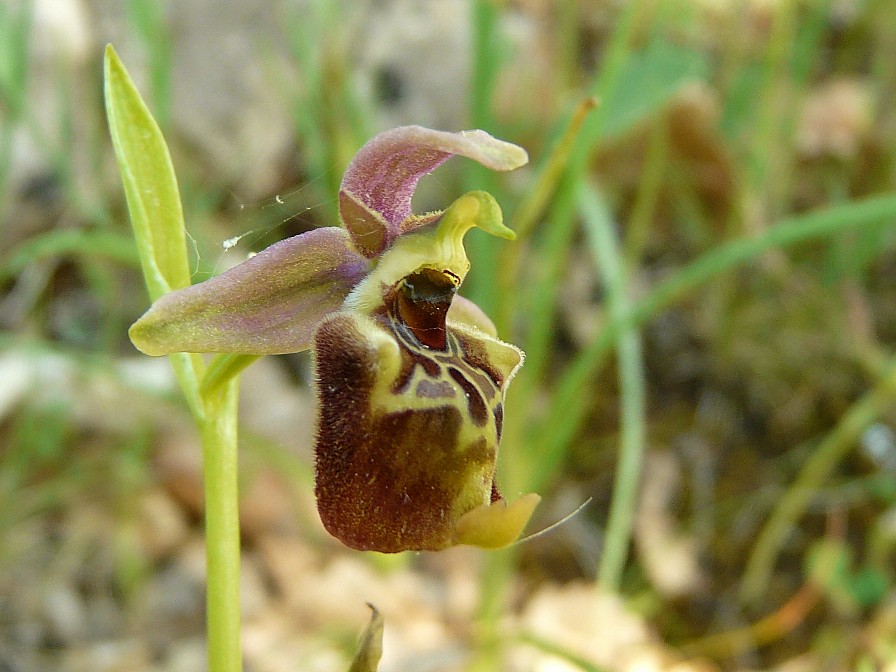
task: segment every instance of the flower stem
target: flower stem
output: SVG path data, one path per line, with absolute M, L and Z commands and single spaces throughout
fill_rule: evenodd
M 240 633 L 240 544 L 238 511 L 237 424 L 238 377 L 234 377 L 231 381 L 210 391 L 204 398 L 205 415 L 200 425 L 202 439 L 204 470 L 206 537 L 208 666 L 209 672 L 240 672 L 242 668 Z
M 240 642 L 239 572 L 240 560 L 237 472 L 237 400 L 239 364 L 247 365 L 248 358 L 219 358 L 210 378 L 206 378 L 206 365 L 200 355 L 178 352 L 168 356 L 202 437 L 206 515 L 208 672 L 240 672 L 242 666 Z M 112 140 L 118 160 L 141 265 L 151 300 L 155 300 L 173 290 L 189 286 L 191 282 L 182 205 L 170 154 L 160 129 L 126 70 L 110 45 L 106 50 L 104 63 L 106 108 Z
M 499 669 L 502 657 L 501 642 L 502 614 L 506 608 L 509 590 L 519 556 L 518 547 L 512 546 L 506 548 L 490 552 L 482 557 L 483 562 L 480 573 L 480 597 L 476 619 L 476 631 L 477 643 L 474 656 L 466 668 L 466 672 L 483 672 Z

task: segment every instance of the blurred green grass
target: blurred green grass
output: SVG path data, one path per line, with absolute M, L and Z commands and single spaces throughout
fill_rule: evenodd
M 885 586 L 856 618 L 871 617 L 894 593 L 894 540 L 883 522 L 896 505 L 892 490 L 874 494 L 861 484 L 890 473 L 860 455 L 862 435 L 874 423 L 892 424 L 896 389 L 892 380 L 894 239 L 896 158 L 894 131 L 896 20 L 884 0 L 856 4 L 824 2 L 745 4 L 720 12 L 677 0 L 631 2 L 593 18 L 591 4 L 559 0 L 556 19 L 540 26 L 553 68 L 544 89 L 514 92 L 515 106 L 499 101 L 513 59 L 502 21 L 512 9 L 492 0 L 471 0 L 469 124 L 528 147 L 534 163 L 524 181 L 464 164 L 455 188 L 485 188 L 497 196 L 512 227 L 518 214 L 533 222 L 510 253 L 485 236 L 470 236 L 473 270 L 463 291 L 495 317 L 502 337 L 523 347 L 528 361 L 509 392 L 500 470 L 502 486 L 509 496 L 536 488 L 549 500 L 563 489 L 596 499 L 584 514 L 601 539 L 602 553 L 581 563 L 576 539 L 566 539 L 568 564 L 612 590 L 631 596 L 650 594 L 664 606 L 655 626 L 682 643 L 721 628 L 715 614 L 729 609 L 750 621 L 781 605 L 780 587 L 795 593 L 814 548 L 829 537 L 823 522 L 833 509 L 853 512 L 849 537 L 860 574 L 866 545 L 875 549 L 870 563 Z M 39 230 L 0 252 L 0 298 L 18 311 L 2 323 L 11 343 L 36 343 L 77 360 L 85 352 L 112 360 L 131 354 L 124 328 L 146 306 L 138 291 L 121 291 L 122 284 L 140 288 L 120 192 L 102 176 L 112 157 L 102 134 L 77 139 L 70 118 L 60 117 L 52 140 L 32 123 L 27 104 L 30 15 L 24 4 L 0 6 L 0 218 L 17 218 L 11 187 L 12 134 L 23 127 L 34 132 L 58 183 L 62 201 Z M 375 129 L 375 105 L 355 89 L 341 3 L 319 0 L 284 24 L 300 87 L 284 85 L 275 102 L 290 108 L 306 184 L 298 185 L 314 226 L 335 222 L 338 180 L 351 155 Z M 699 616 L 657 593 L 630 542 L 645 451 L 674 448 L 691 433 L 704 439 L 716 475 L 709 512 L 683 506 L 675 511 L 683 530 L 694 531 L 704 519 L 714 614 Z M 44 468 L 69 440 L 63 413 L 35 425 L 44 409 L 26 407 L 3 427 L 3 497 L 13 508 L 19 488 L 57 488 Z M 853 152 L 808 152 L 797 142 L 807 104 L 825 85 L 842 80 L 861 82 L 868 126 L 839 122 L 858 142 Z M 189 233 L 203 271 L 210 271 L 222 240 L 237 231 L 225 196 L 229 189 L 188 161 L 181 175 Z M 150 102 L 164 129 L 171 121 L 172 51 L 164 17 L 153 3 L 130 0 L 131 37 L 146 52 Z M 499 615 L 507 608 L 512 580 L 538 548 L 522 546 L 487 557 L 481 608 L 482 652 L 470 669 L 494 669 L 500 653 Z M 80 337 L 52 320 L 53 308 L 71 284 L 85 292 L 99 313 L 95 333 Z M 549 160 L 578 104 L 591 95 L 601 101 L 584 122 L 559 173 Z M 74 161 L 74 141 L 91 145 L 97 175 L 84 182 Z M 588 337 L 574 335 L 570 301 L 597 321 Z M 703 405 L 716 394 L 736 410 L 717 413 L 727 427 L 714 428 Z M 279 235 L 261 206 L 238 225 Z M 803 400 L 809 410 L 785 422 L 775 411 L 789 399 Z M 797 293 L 808 308 L 805 315 L 783 312 L 781 293 Z M 587 288 L 572 290 L 571 274 L 580 267 L 591 273 Z M 767 649 L 769 661 L 795 652 L 784 645 Z M 862 494 L 845 499 L 830 494 L 852 486 Z M 681 373 L 676 355 L 688 360 L 697 373 Z M 58 96 L 70 97 L 60 65 Z M 683 335 L 665 333 L 670 320 L 682 324 Z M 678 336 L 688 343 L 676 346 L 662 340 Z M 840 388 L 829 382 L 838 376 L 851 381 Z M 823 612 L 836 622 L 837 606 Z

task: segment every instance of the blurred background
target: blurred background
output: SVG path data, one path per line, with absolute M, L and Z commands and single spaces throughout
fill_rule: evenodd
M 139 86 L 168 139 L 182 192 L 195 282 L 220 272 L 281 238 L 337 222 L 336 193 L 344 168 L 361 143 L 380 130 L 411 123 L 447 130 L 479 127 L 528 149 L 531 165 L 504 176 L 456 158 L 420 185 L 416 210 L 440 209 L 472 187 L 492 191 L 521 239 L 512 244 L 469 235 L 473 270 L 462 291 L 487 309 L 503 337 L 528 351 L 527 364 L 510 388 L 498 480 L 509 499 L 534 489 L 544 496 L 530 530 L 547 528 L 586 502 L 584 509 L 549 533 L 498 553 L 459 548 L 436 554 L 376 555 L 350 551 L 324 533 L 314 507 L 311 451 L 314 413 L 307 354 L 263 358 L 244 373 L 241 410 L 244 647 L 247 671 L 346 670 L 372 601 L 387 619 L 382 671 L 739 670 L 896 670 L 896 194 L 896 14 L 888 0 L 364 0 L 280 0 L 230 3 L 224 0 L 4 0 L 0 5 L 0 671 L 198 671 L 204 668 L 202 493 L 199 441 L 166 360 L 142 356 L 128 343 L 126 329 L 148 306 L 102 107 L 102 50 L 111 41 Z M 599 97 L 565 154 L 554 154 L 579 104 Z

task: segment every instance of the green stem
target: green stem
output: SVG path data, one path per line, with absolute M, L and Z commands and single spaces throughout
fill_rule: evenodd
M 787 537 L 809 505 L 813 497 L 823 485 L 837 465 L 854 446 L 864 430 L 891 407 L 896 396 L 896 358 L 890 362 L 887 372 L 877 387 L 858 400 L 843 417 L 837 425 L 816 447 L 802 466 L 797 478 L 780 499 L 770 518 L 760 533 L 747 564 L 741 586 L 741 596 L 745 601 L 754 602 L 761 596 L 767 586 L 779 551 Z
M 206 373 L 206 366 L 201 356 L 194 353 L 173 353 L 169 358 L 201 434 L 203 450 L 206 527 L 208 664 L 209 672 L 240 672 L 242 665 L 241 655 L 239 594 L 240 576 L 240 543 L 238 509 L 237 417 L 238 367 L 232 359 L 217 360 L 210 386 L 200 387 Z M 190 280 L 183 212 L 177 181 L 168 149 L 159 127 L 112 47 L 108 45 L 105 56 L 105 92 L 110 131 L 119 165 L 142 268 L 151 299 L 156 299 L 172 290 L 189 286 Z M 225 374 L 233 377 L 224 383 Z
M 616 346 L 618 355 L 621 396 L 621 431 L 618 462 L 604 548 L 598 573 L 598 582 L 606 590 L 618 593 L 630 543 L 645 443 L 645 388 L 640 339 L 636 325 L 629 325 L 617 333 Z M 613 220 L 597 190 L 586 185 L 580 191 L 579 205 L 590 249 L 607 290 L 607 308 L 613 320 L 622 320 L 630 310 L 631 301 L 629 297 L 626 269 L 621 248 L 613 227 Z
M 259 355 L 249 355 L 237 353 L 222 353 L 214 357 L 206 368 L 204 376 L 200 381 L 199 392 L 204 395 L 208 395 L 233 378 L 239 376 L 243 370 L 259 359 Z
M 484 556 L 480 577 L 481 589 L 477 615 L 477 644 L 474 657 L 465 668 L 466 672 L 488 672 L 500 668 L 501 658 L 501 616 L 507 601 L 508 591 L 519 556 L 518 547 L 513 546 L 491 552 Z
M 240 672 L 242 668 L 240 633 L 240 542 L 238 508 L 237 412 L 238 390 L 238 377 L 234 377 L 230 382 L 217 388 L 204 397 L 205 418 L 200 422 L 203 451 L 204 470 L 206 533 L 208 668 L 211 672 Z

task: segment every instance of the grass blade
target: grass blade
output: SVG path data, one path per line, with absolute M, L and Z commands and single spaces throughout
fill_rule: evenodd
M 598 573 L 598 582 L 605 589 L 618 592 L 630 542 L 646 439 L 645 418 L 645 383 L 640 338 L 636 326 L 630 325 L 618 332 L 616 346 L 618 356 L 621 397 L 621 434 L 619 442 L 619 454 L 604 548 Z M 584 186 L 580 193 L 580 209 L 589 247 L 607 291 L 607 309 L 612 319 L 623 319 L 630 309 L 626 266 L 609 211 L 594 187 Z
M 896 219 L 896 195 L 874 197 L 783 220 L 758 236 L 741 238 L 708 252 L 655 288 L 634 305 L 623 318 L 611 320 L 606 327 L 577 357 L 563 377 L 554 397 L 542 429 L 533 443 L 538 446 L 539 459 L 530 468 L 531 480 L 525 486 L 532 490 L 538 490 L 555 470 L 578 432 L 587 411 L 587 399 L 581 393 L 595 378 L 620 331 L 630 325 L 642 325 L 670 306 L 710 280 L 756 258 L 767 251 L 877 225 L 885 221 Z

